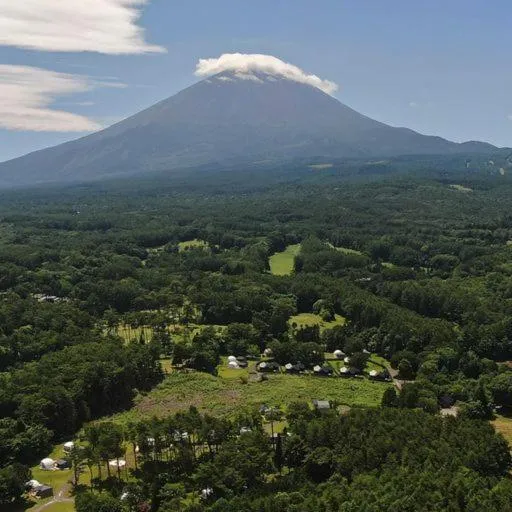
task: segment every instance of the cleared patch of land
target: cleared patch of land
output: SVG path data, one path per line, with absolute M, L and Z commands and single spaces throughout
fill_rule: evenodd
M 461 192 L 468 193 L 473 192 L 473 189 L 469 188 L 459 184 L 452 184 L 448 186 L 453 189 Z
M 208 242 L 201 240 L 197 239 L 193 239 L 193 240 L 184 241 L 179 243 L 178 246 L 180 252 L 183 252 L 192 249 L 196 248 L 203 249 L 205 250 L 209 248 L 209 246 Z
M 324 164 L 314 164 L 309 166 L 310 169 L 315 170 L 324 170 L 333 168 L 333 164 L 331 163 L 326 163 Z
M 361 251 L 349 248 L 343 247 L 338 247 L 331 244 L 328 244 L 331 248 L 336 249 L 336 250 L 345 254 L 363 255 L 363 253 Z
M 284 251 L 272 255 L 269 259 L 270 270 L 272 274 L 277 275 L 289 275 L 293 272 L 294 266 L 294 261 L 295 257 L 299 254 L 301 248 L 301 244 L 297 244 L 288 246 Z
M 321 316 L 313 313 L 302 313 L 297 315 L 293 316 L 289 319 L 289 325 L 293 327 L 295 324 L 297 328 L 304 327 L 309 327 L 313 326 L 318 325 L 321 331 L 332 328 L 339 325 L 345 325 L 346 319 L 340 315 L 335 315 L 335 319 L 332 321 L 324 321 Z
M 133 409 L 115 416 L 115 420 L 122 422 L 155 416 L 163 417 L 194 406 L 203 412 L 218 416 L 224 415 L 231 416 L 241 409 L 255 407 L 264 404 L 276 407 L 284 407 L 294 401 L 310 401 L 314 399 L 334 400 L 341 404 L 349 406 L 376 406 L 380 404 L 383 393 L 389 384 L 371 381 L 364 378 L 357 379 L 327 378 L 311 376 L 297 376 L 281 374 L 269 375 L 267 381 L 244 383 L 249 375 L 249 370 L 236 370 L 224 368 L 218 377 L 196 372 L 186 373 L 173 372 L 165 380 L 151 392 L 137 398 Z
M 502 434 L 512 448 L 512 417 L 501 416 L 497 416 L 491 423 L 495 428 L 498 432 Z

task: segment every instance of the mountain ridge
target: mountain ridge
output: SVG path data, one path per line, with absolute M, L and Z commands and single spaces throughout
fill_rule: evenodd
M 265 73 L 238 74 L 233 72 L 223 72 L 198 82 L 160 102 L 103 130 L 63 144 L 34 152 L 0 164 L 0 185 L 11 186 L 51 182 L 85 181 L 146 172 L 189 168 L 227 161 L 287 160 L 309 157 L 338 158 L 369 158 L 405 155 L 487 153 L 498 149 L 490 144 L 476 141 L 457 143 L 435 136 L 423 135 L 407 128 L 392 127 L 361 114 L 313 86 Z

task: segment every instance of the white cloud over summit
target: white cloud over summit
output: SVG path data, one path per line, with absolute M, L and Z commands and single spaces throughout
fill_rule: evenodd
M 224 54 L 217 58 L 200 59 L 197 65 L 195 73 L 197 76 L 204 77 L 210 76 L 227 71 L 235 73 L 238 78 L 243 79 L 259 79 L 252 73 L 261 73 L 283 78 L 310 85 L 332 95 L 338 89 L 338 85 L 333 82 L 322 79 L 315 75 L 309 75 L 300 68 L 270 55 L 233 53 L 235 54 Z
M 89 91 L 100 84 L 86 77 L 55 72 L 38 68 L 24 66 L 0 65 L 0 128 L 12 130 L 42 131 L 55 132 L 79 132 L 92 131 L 102 128 L 99 124 L 86 117 L 61 110 L 54 109 L 50 106 L 58 96 Z M 120 84 L 103 84 L 113 86 Z
M 107 54 L 139 54 L 153 52 L 165 52 L 164 48 L 146 43 L 144 36 L 144 30 L 137 25 L 142 6 L 150 0 L 0 0 L 0 46 L 9 46 L 33 50 L 63 52 L 97 52 Z

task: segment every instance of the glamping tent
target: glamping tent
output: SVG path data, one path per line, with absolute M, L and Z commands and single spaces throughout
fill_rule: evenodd
M 272 350 L 270 348 L 266 348 L 263 353 L 264 356 L 267 357 L 271 356 L 272 354 Z
M 234 361 L 229 361 L 228 363 L 228 367 L 232 369 L 239 369 L 240 367 L 237 361 L 236 360 Z
M 344 352 L 338 349 L 334 351 L 334 355 L 337 359 L 341 359 L 345 357 L 345 356 Z
M 375 370 L 371 370 L 369 373 L 369 377 L 373 379 L 376 379 L 378 376 L 378 372 Z
M 236 357 L 231 355 L 232 356 L 228 356 L 228 362 L 235 362 L 235 363 L 237 362 L 237 358 Z
M 72 451 L 75 445 L 74 446 L 74 442 L 71 441 L 69 442 L 64 443 L 63 447 L 64 451 L 69 453 L 70 452 Z
M 49 458 L 45 458 L 41 460 L 40 464 L 40 468 L 44 470 L 53 470 L 55 466 L 55 462 L 53 459 Z

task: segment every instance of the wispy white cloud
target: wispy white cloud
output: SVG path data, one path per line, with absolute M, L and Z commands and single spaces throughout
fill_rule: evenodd
M 507 116 L 508 120 L 512 121 L 512 114 L 510 114 Z
M 413 101 L 409 102 L 409 107 L 414 108 L 415 108 L 419 106 L 417 102 Z
M 0 128 L 11 130 L 28 131 L 71 132 L 81 132 L 92 131 L 102 128 L 97 122 L 86 117 L 62 110 L 51 108 L 52 103 L 61 96 L 85 92 L 99 86 L 100 82 L 95 81 L 83 76 L 59 73 L 44 69 L 24 66 L 0 65 Z
M 233 73 L 241 79 L 256 78 L 253 73 L 261 73 L 276 77 L 292 80 L 315 87 L 329 94 L 333 94 L 338 89 L 338 85 L 331 81 L 322 79 L 315 75 L 308 74 L 298 67 L 289 63 L 287 63 L 273 56 L 258 54 L 246 54 L 236 53 L 234 54 L 224 54 L 217 58 L 200 59 L 197 65 L 195 75 L 202 77 L 209 76 L 228 71 Z
M 141 8 L 150 0 L 0 0 L 0 45 L 43 51 L 68 52 L 97 52 L 107 54 L 139 54 L 153 52 L 166 52 L 163 47 L 146 43 L 144 35 L 144 30 L 136 24 L 141 14 Z

